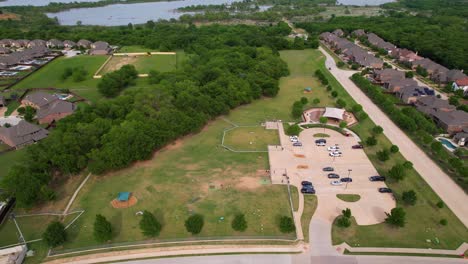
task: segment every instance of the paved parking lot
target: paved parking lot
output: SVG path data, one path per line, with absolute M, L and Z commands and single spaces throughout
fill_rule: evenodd
M 270 147 L 269 156 L 272 182 L 276 184 L 286 184 L 289 177 L 290 184 L 294 185 L 301 189 L 301 181 L 305 180 L 313 182 L 318 199 L 319 209 L 314 217 L 324 218 L 327 222 L 332 220 L 340 214 L 342 209 L 350 208 L 359 225 L 369 225 L 382 222 L 386 217 L 385 212 L 389 212 L 396 205 L 392 195 L 379 193 L 377 188 L 386 186 L 384 182 L 370 182 L 368 178 L 378 173 L 362 149 L 352 149 L 351 146 L 357 144 L 358 140 L 352 136 L 346 137 L 335 131 L 321 128 L 312 128 L 303 130 L 299 137 L 302 147 L 294 147 L 288 136 L 279 128 L 281 147 Z M 350 175 L 354 182 L 333 187 L 329 182 L 333 181 L 326 176 L 330 172 L 325 172 L 321 169 L 328 166 L 333 167 L 336 173 L 343 177 Z M 358 202 L 345 202 L 337 198 L 335 194 L 357 194 L 362 197 Z M 322 133 L 328 134 L 326 147 L 316 146 L 315 142 L 317 138 L 312 135 Z M 330 157 L 327 147 L 338 144 L 343 155 L 335 158 Z

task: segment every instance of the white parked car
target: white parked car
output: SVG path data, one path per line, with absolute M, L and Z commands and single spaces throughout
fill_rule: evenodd
M 334 186 L 338 186 L 342 185 L 342 182 L 338 180 L 334 180 L 329 183 Z
M 322 142 L 318 143 L 315 144 L 318 146 L 326 146 L 326 143 Z
M 341 152 L 330 152 L 329 155 L 331 157 L 341 157 L 342 156 Z
M 338 146 L 331 146 L 326 149 L 329 151 L 336 151 L 340 149 Z

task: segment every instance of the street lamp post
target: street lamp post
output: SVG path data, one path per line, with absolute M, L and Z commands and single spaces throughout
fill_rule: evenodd
M 349 181 L 350 171 L 351 173 L 352 169 L 348 169 L 348 181 L 346 182 L 345 189 L 346 191 Z

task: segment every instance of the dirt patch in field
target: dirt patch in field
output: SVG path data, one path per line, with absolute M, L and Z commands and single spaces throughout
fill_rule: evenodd
M 268 170 L 257 170 L 256 175 L 256 176 L 261 177 L 269 177 L 270 175 L 270 171 Z
M 109 72 L 118 70 L 123 66 L 127 64 L 134 64 L 137 62 L 138 58 L 137 56 L 115 56 L 108 62 L 102 70 L 100 74 L 103 74 Z
M 135 205 L 137 202 L 138 201 L 136 197 L 132 195 L 129 199 L 128 201 L 119 201 L 116 199 L 112 200 L 111 203 L 112 207 L 115 208 L 127 208 Z
M 19 18 L 19 16 L 15 14 L 0 14 L 0 20 L 9 20 L 7 19 L 18 20 Z
M 258 177 L 241 177 L 236 185 L 237 188 L 240 189 L 247 189 L 249 190 L 256 189 L 262 186 L 262 185 L 260 182 L 260 178 Z

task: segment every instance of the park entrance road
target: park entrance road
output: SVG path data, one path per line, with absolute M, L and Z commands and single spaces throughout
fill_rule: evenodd
M 462 189 L 445 173 L 400 129 L 348 78 L 356 71 L 342 70 L 336 67 L 336 64 L 330 54 L 329 54 L 320 46 L 320 50 L 326 57 L 326 66 L 334 76 L 354 99 L 357 103 L 361 104 L 366 112 L 373 121 L 384 129 L 384 134 L 388 137 L 391 142 L 399 147 L 400 151 L 405 158 L 413 163 L 414 167 L 422 177 L 431 187 L 462 222 L 467 228 L 468 226 L 468 197 Z

